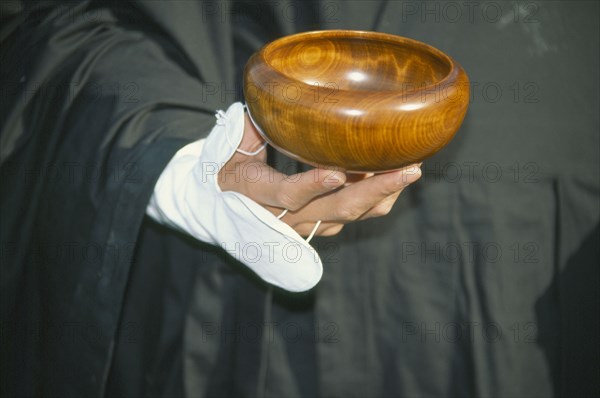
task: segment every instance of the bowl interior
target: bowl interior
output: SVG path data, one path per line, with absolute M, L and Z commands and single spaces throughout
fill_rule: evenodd
M 325 31 L 291 40 L 277 41 L 268 46 L 264 52 L 265 61 L 272 67 L 289 78 L 311 85 L 318 84 L 323 86 L 328 85 L 340 90 L 365 91 L 392 91 L 418 89 L 439 82 L 449 74 L 452 68 L 450 60 L 443 54 L 425 45 L 414 41 L 389 38 L 385 35 L 369 35 L 358 32 L 352 36 L 329 33 Z

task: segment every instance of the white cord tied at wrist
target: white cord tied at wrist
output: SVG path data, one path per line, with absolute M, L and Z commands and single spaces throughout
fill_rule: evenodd
M 254 156 L 258 154 L 266 148 L 268 144 L 267 142 L 264 142 L 258 149 L 252 152 L 247 151 L 237 148 L 236 147 L 236 152 L 238 152 L 248 156 Z M 215 116 L 217 119 L 217 124 L 219 125 L 226 126 L 227 123 L 226 114 L 223 110 L 217 110 Z M 235 147 L 235 146 L 231 141 L 228 135 L 226 129 L 226 137 L 228 142 L 230 146 Z M 245 104 L 244 107 L 245 109 Z
M 241 149 L 236 149 L 236 152 L 238 152 L 248 156 L 254 156 L 258 154 L 263 150 L 265 149 L 268 144 L 267 142 L 264 142 L 256 151 L 252 152 L 245 151 Z
M 280 219 L 286 215 L 289 210 L 289 209 L 286 208 L 281 214 L 277 216 L 277 219 Z
M 319 219 L 313 228 L 313 229 L 307 238 L 305 239 L 308 244 L 312 238 L 313 238 L 319 227 L 322 221 L 320 220 Z M 288 213 L 289 209 L 285 208 L 283 211 L 280 215 L 277 216 L 277 219 L 281 219 L 280 220 Z
M 320 220 L 318 220 L 310 234 L 306 239 L 306 242 L 309 243 L 314 236 L 318 229 L 322 221 Z

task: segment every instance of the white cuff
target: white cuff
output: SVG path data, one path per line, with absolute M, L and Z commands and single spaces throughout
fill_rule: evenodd
M 246 265 L 267 282 L 289 291 L 298 292 L 310 289 L 316 285 L 322 276 L 322 263 L 316 251 L 294 230 L 252 199 L 233 191 L 222 192 L 217 181 L 218 172 L 233 155 L 242 140 L 244 129 L 244 111 L 242 103 L 234 103 L 222 116 L 207 138 L 190 144 L 178 151 L 160 176 L 146 211 L 149 216 L 161 223 L 183 231 L 202 241 L 220 246 L 236 259 Z

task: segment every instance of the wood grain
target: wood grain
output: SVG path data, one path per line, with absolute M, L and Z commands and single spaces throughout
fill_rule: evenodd
M 462 123 L 469 104 L 469 81 L 462 67 L 451 58 L 435 48 L 414 40 L 376 32 L 334 30 L 303 33 L 284 37 L 268 44 L 250 58 L 244 70 L 244 94 L 250 115 L 266 140 L 277 149 L 298 160 L 314 165 L 336 167 L 348 171 L 364 172 L 393 170 L 428 158 L 449 143 Z

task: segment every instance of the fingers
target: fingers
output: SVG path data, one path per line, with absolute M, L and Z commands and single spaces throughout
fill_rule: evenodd
M 339 233 L 343 228 L 345 224 L 335 223 L 322 222 L 316 231 L 314 236 L 333 236 Z M 303 223 L 296 226 L 294 228 L 298 234 L 304 237 L 309 236 L 312 232 L 316 225 L 316 221 L 311 223 Z
M 370 209 L 359 218 L 359 220 L 362 220 L 370 218 L 381 217 L 389 214 L 403 189 L 389 196 L 376 205 Z
M 242 193 L 262 205 L 288 209 L 293 211 L 299 209 L 317 197 L 333 191 L 345 183 L 345 174 L 337 171 L 322 169 L 314 169 L 306 172 L 288 176 L 278 172 L 262 162 L 249 158 L 245 161 L 237 163 L 229 161 L 219 173 L 219 185 L 223 191 L 233 190 Z
M 261 161 L 249 157 L 244 161 L 233 164 L 229 162 L 219 173 L 219 182 L 223 190 L 232 190 L 242 193 L 267 208 L 275 215 L 279 215 L 284 208 L 290 211 L 281 219 L 303 236 L 308 236 L 315 227 L 316 222 L 321 219 L 322 223 L 318 228 L 315 235 L 324 236 L 334 235 L 340 232 L 344 224 L 358 220 L 382 216 L 388 214 L 404 188 L 420 178 L 422 172 L 416 164 L 397 171 L 373 175 L 354 176 L 347 182 L 346 175 L 342 172 L 317 168 L 306 172 L 288 176 L 278 172 Z
M 340 231 L 343 224 L 358 220 L 386 215 L 390 210 L 404 188 L 418 179 L 422 175 L 417 165 L 394 172 L 377 175 L 360 180 L 330 194 L 319 197 L 297 211 L 289 211 L 282 219 L 302 235 L 308 235 L 318 220 L 324 221 L 315 235 L 335 234 Z M 281 209 L 271 209 L 275 213 L 280 214 Z
M 259 187 L 255 187 L 257 196 L 263 204 L 289 209 L 291 211 L 298 210 L 317 197 L 329 193 L 344 184 L 345 180 L 345 174 L 337 171 L 322 169 L 314 169 L 309 171 L 289 176 L 276 172 L 274 176 L 276 183 L 268 184 L 263 184 Z
M 415 165 L 394 172 L 379 174 L 355 183 L 344 188 L 334 194 L 328 208 L 332 215 L 328 219 L 329 221 L 348 222 L 363 218 L 385 215 L 390 211 L 393 204 L 402 190 L 407 186 L 420 178 L 421 174 L 420 168 Z M 367 213 L 372 209 L 371 215 Z

